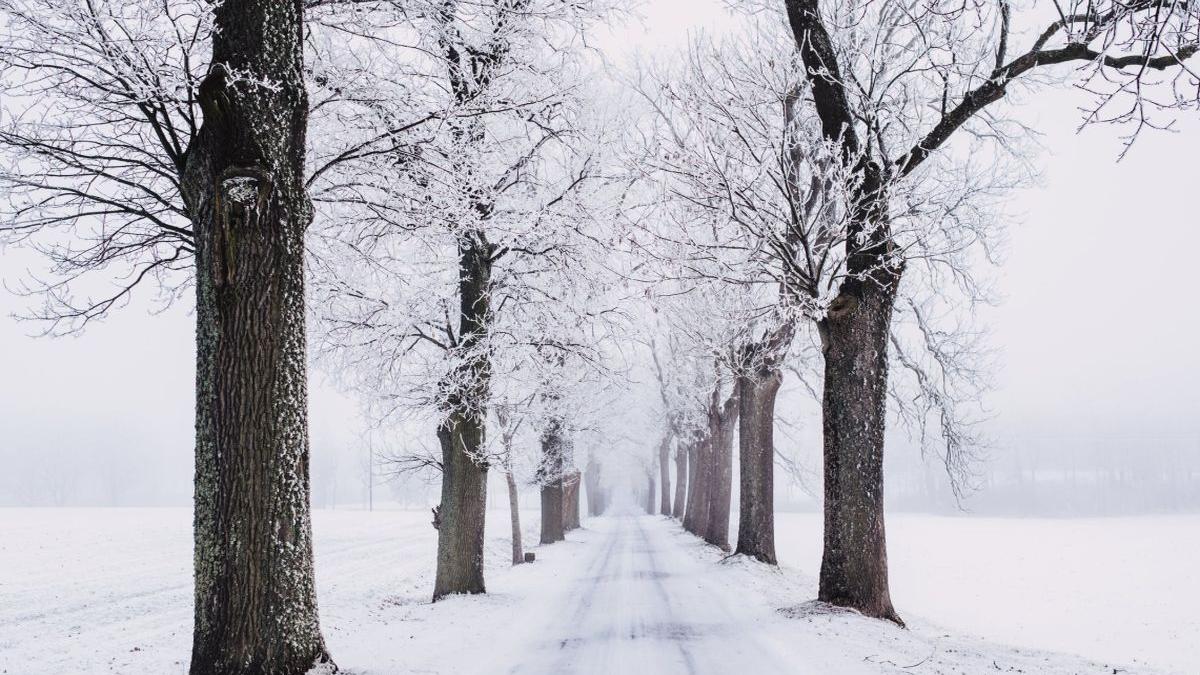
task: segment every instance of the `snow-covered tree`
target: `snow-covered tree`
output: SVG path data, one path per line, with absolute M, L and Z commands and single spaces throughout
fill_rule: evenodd
M 882 459 L 892 324 L 903 279 L 923 267 L 934 277 L 955 280 L 938 256 L 915 260 L 908 252 L 901 224 L 907 209 L 925 204 L 904 195 L 922 194 L 913 184 L 957 184 L 938 178 L 952 176 L 964 158 L 1013 143 L 1023 134 L 997 104 L 1011 91 L 1037 92 L 1052 78 L 1091 92 L 1096 102 L 1084 120 L 1131 123 L 1133 136 L 1171 109 L 1195 108 L 1200 91 L 1186 62 L 1200 49 L 1200 7 L 1170 0 L 1096 2 L 1080 0 L 1021 8 L 1010 2 L 946 2 L 941 0 L 829 3 L 818 0 L 746 0 L 737 4 L 786 16 L 810 94 L 803 99 L 803 108 L 820 122 L 820 134 L 839 166 L 850 175 L 845 245 L 846 270 L 819 325 L 824 357 L 825 502 L 826 526 L 819 599 L 898 621 L 888 590 L 883 511 Z M 969 240 L 972 230 L 956 219 L 948 219 L 944 231 Z
M 316 185 L 322 217 L 314 242 L 321 349 L 344 383 L 365 397 L 377 418 L 396 416 L 423 419 L 436 428 L 441 450 L 442 498 L 438 511 L 439 557 L 434 596 L 484 591 L 482 555 L 486 479 L 489 463 L 486 439 L 487 411 L 494 394 L 523 370 L 544 371 L 548 353 L 562 352 L 588 359 L 593 347 L 586 327 L 602 314 L 603 285 L 583 274 L 586 260 L 603 253 L 597 192 L 606 189 L 600 140 L 605 133 L 586 107 L 588 67 L 580 39 L 605 8 L 588 3 L 507 0 L 490 5 L 440 2 L 406 15 L 404 34 L 413 47 L 403 58 L 401 88 L 384 87 L 439 121 L 408 134 L 409 128 L 347 161 Z M 374 82 L 373 67 L 363 81 Z
M 774 563 L 773 489 L 775 401 L 790 354 L 792 368 L 804 374 L 820 367 L 807 343 L 820 338 L 820 326 L 849 270 L 846 252 L 856 175 L 842 167 L 834 147 L 822 138 L 816 116 L 805 114 L 799 103 L 812 94 L 797 73 L 800 66 L 793 44 L 774 22 L 750 22 L 745 33 L 717 44 L 703 37 L 693 41 L 679 64 L 642 74 L 634 84 L 655 113 L 635 164 L 657 191 L 644 210 L 634 210 L 637 251 L 651 262 L 646 266 L 668 284 L 663 293 L 678 288 L 693 297 L 690 313 L 675 323 L 691 334 L 697 350 L 719 360 L 730 380 L 730 415 L 738 419 L 741 466 L 739 552 Z M 990 221 L 979 217 L 982 199 L 1003 187 L 998 179 L 979 180 L 977 170 L 959 174 L 973 179 L 941 184 L 922 183 L 902 195 L 909 205 L 896 220 L 897 255 L 941 261 L 972 282 L 967 255 L 974 240 L 989 245 Z M 929 378 L 903 410 L 939 410 L 950 432 L 961 432 L 963 419 L 942 383 Z M 724 406 L 711 406 L 708 438 L 720 439 Z M 922 294 L 928 290 L 916 283 L 908 292 Z M 957 461 L 961 443 L 946 455 Z M 967 223 L 972 227 L 947 227 L 945 223 Z M 913 349 L 913 364 L 925 354 Z

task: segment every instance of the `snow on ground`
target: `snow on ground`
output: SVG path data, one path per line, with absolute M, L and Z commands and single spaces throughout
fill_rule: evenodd
M 1109 518 L 1016 518 L 944 517 L 919 514 L 889 514 L 887 522 L 890 577 L 893 601 L 904 617 L 919 616 L 958 631 L 1001 642 L 1186 673 L 1200 673 L 1200 573 L 1200 514 Z M 822 526 L 820 514 L 777 514 L 777 551 L 782 564 L 816 574 L 820 566 Z
M 850 614 L 829 612 L 808 602 L 816 593 L 811 578 L 790 568 L 811 568 L 811 551 L 797 540 L 812 533 L 804 515 L 780 517 L 781 571 L 719 554 L 663 518 L 629 515 L 592 519 L 566 542 L 537 549 L 538 563 L 510 569 L 506 514 L 489 512 L 487 595 L 429 603 L 435 540 L 427 512 L 316 511 L 314 518 L 320 610 L 329 648 L 350 675 L 418 673 L 856 673 L 1072 673 L 1154 672 L 1123 656 L 1160 651 L 1169 657 L 1144 662 L 1194 673 L 1188 625 L 1165 624 L 1195 605 L 1193 571 L 1149 567 L 1140 558 L 1122 555 L 1118 533 L 1150 559 L 1187 555 L 1193 539 L 1200 518 L 1099 521 L 1070 538 L 1058 521 L 959 519 L 896 515 L 889 522 L 896 599 L 911 627 L 910 631 Z M 0 509 L 0 673 L 27 675 L 118 673 L 128 675 L 185 673 L 191 639 L 190 514 L 186 509 Z M 1028 645 L 1055 641 L 1037 632 L 1068 631 L 1062 642 L 1124 620 L 1129 629 L 1072 649 L 1116 664 L 998 646 L 925 623 L 921 614 L 953 629 Z M 1032 557 L 1015 549 L 1035 542 L 1050 550 Z M 535 541 L 536 511 L 524 514 L 528 539 Z M 1053 564 L 1054 571 L 1034 574 L 1019 563 L 1023 554 L 1027 566 Z M 1148 605 L 1134 602 L 1147 594 L 1155 599 Z M 1174 630 L 1175 637 L 1146 635 Z

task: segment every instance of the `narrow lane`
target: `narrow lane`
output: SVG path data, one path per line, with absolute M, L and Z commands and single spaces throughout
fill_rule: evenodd
M 521 663 L 508 671 L 515 675 L 646 673 L 700 675 L 744 672 L 762 674 L 795 672 L 771 644 L 756 636 L 755 626 L 765 619 L 762 608 L 739 604 L 735 591 L 718 583 L 711 571 L 713 563 L 700 561 L 680 545 L 674 525 L 658 517 L 628 514 L 590 520 L 588 526 L 598 533 L 589 542 L 588 560 L 578 577 L 563 585 L 564 593 L 535 642 L 519 650 Z

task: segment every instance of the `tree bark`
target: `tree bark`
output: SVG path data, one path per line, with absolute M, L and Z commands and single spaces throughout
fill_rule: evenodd
M 774 465 L 774 416 L 776 397 L 782 381 L 782 373 L 773 361 L 758 366 L 738 376 L 740 420 L 739 424 L 740 496 L 738 542 L 734 552 L 752 557 L 769 564 L 777 564 L 774 540 L 773 475 Z
M 459 236 L 459 292 L 460 308 L 458 353 L 467 355 L 457 366 L 448 403 L 449 411 L 438 432 L 443 464 L 441 502 L 439 507 L 437 571 L 433 598 L 435 602 L 449 594 L 476 594 L 485 592 L 483 562 L 483 555 L 488 465 L 484 456 L 486 423 L 484 408 L 489 393 L 490 363 L 489 356 L 475 347 L 486 335 L 491 319 L 490 289 L 494 248 L 479 231 Z
M 689 445 L 688 460 L 688 484 L 686 509 L 683 520 L 684 529 L 696 535 L 702 535 L 702 524 L 707 523 L 708 506 L 707 501 L 708 475 L 707 438 L 702 437 L 695 440 Z
M 513 565 L 523 564 L 524 560 L 521 526 L 520 522 L 518 486 L 512 471 L 506 471 L 505 474 L 508 492 L 510 509 L 511 531 L 512 557 Z
M 858 302 L 847 314 L 829 316 L 821 325 L 825 357 L 824 400 L 824 550 L 820 575 L 819 599 L 840 606 L 851 607 L 869 616 L 901 622 L 891 603 L 888 581 L 884 519 L 883 456 L 888 368 L 887 345 L 897 280 L 885 287 L 873 282 L 863 284 Z
M 194 675 L 302 675 L 318 664 L 332 665 L 320 631 L 314 583 L 310 505 L 304 274 L 304 235 L 313 213 L 303 182 L 308 105 L 302 72 L 303 2 L 244 0 L 216 5 L 212 65 L 199 90 L 204 123 L 189 152 L 181 189 L 195 228 L 197 350 L 194 540 L 195 618 L 190 672 Z M 260 86 L 255 79 L 272 81 L 273 87 Z
M 578 470 L 572 470 L 564 475 L 563 484 L 563 494 L 564 498 L 563 509 L 563 527 L 565 533 L 580 527 L 580 503 L 579 496 L 582 476 Z
M 648 515 L 653 515 L 657 504 L 656 493 L 656 482 L 653 470 L 647 472 L 646 477 L 647 481 L 644 507 Z
M 565 540 L 565 533 L 563 525 L 563 487 L 561 478 L 556 478 L 544 483 L 541 488 L 541 544 L 547 544 Z
M 660 443 L 659 450 L 659 467 L 661 491 L 660 504 L 660 513 L 667 516 L 671 516 L 670 469 L 670 449 L 672 435 L 666 434 Z
M 676 477 L 674 499 L 671 515 L 677 519 L 682 520 L 685 514 L 689 471 L 687 450 L 681 442 L 676 448 L 675 455 Z
M 736 422 L 739 416 L 739 386 L 735 381 L 734 390 L 726 401 L 718 407 L 719 392 L 715 390 L 710 409 L 710 459 L 707 520 L 705 524 L 703 537 L 709 543 L 725 550 L 730 550 L 729 533 L 729 524 L 731 512 L 733 458 L 732 445 Z
M 442 489 L 437 521 L 438 539 L 437 568 L 433 598 L 435 602 L 448 595 L 484 593 L 483 553 L 486 504 L 487 466 L 477 459 L 484 442 L 484 430 L 481 418 L 456 412 L 437 430 L 443 456 Z
M 554 419 L 549 422 L 541 437 L 543 457 L 539 472 L 541 486 L 541 544 L 547 544 L 565 540 L 564 523 L 563 436 L 563 425 L 561 420 Z

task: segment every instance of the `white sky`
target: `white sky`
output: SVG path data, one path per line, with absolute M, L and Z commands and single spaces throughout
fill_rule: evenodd
M 1013 193 L 1013 211 L 1024 215 L 1010 227 L 1010 252 L 998 285 L 1007 301 L 988 316 L 1001 355 L 997 391 L 990 400 L 999 434 L 1083 435 L 1112 432 L 1150 436 L 1166 432 L 1197 433 L 1200 428 L 1200 354 L 1194 346 L 1200 333 L 1200 304 L 1196 299 L 1194 251 L 1200 248 L 1199 181 L 1184 163 L 1200 156 L 1200 122 L 1195 115 L 1175 133 L 1147 133 L 1124 161 L 1118 163 L 1119 131 L 1095 128 L 1076 135 L 1079 102 L 1072 95 L 1032 96 L 1017 113 L 1046 134 L 1042 186 Z M 161 497 L 186 498 L 190 491 L 192 438 L 193 320 L 185 303 L 152 317 L 144 304 L 126 308 L 78 338 L 50 339 L 26 337 L 36 328 L 7 317 L 23 302 L 0 290 L 0 443 L 0 462 L 12 468 L 17 458 L 64 451 L 93 470 L 104 471 L 110 452 L 162 476 L 167 484 Z M 720 27 L 722 14 L 714 1 L 658 0 L 647 5 L 648 28 L 629 27 L 599 41 L 605 49 L 622 52 L 639 46 L 649 50 L 682 43 L 690 27 Z M 320 373 L 312 374 L 312 435 L 315 454 L 350 447 L 354 439 L 355 407 L 321 383 Z M 12 282 L 33 259 L 23 252 L 0 254 L 0 277 Z

